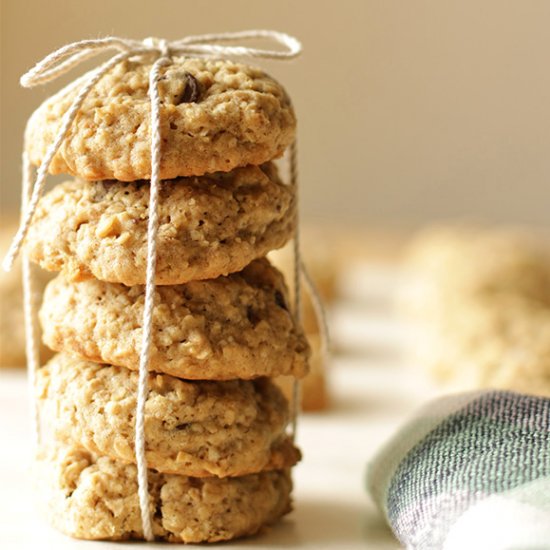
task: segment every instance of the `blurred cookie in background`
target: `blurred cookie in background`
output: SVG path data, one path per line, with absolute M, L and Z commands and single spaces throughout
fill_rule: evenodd
M 483 388 L 505 389 L 529 394 L 550 396 L 550 308 L 520 296 L 506 295 L 496 299 L 479 298 L 458 304 L 449 310 L 446 316 L 440 318 L 439 322 L 418 327 L 418 338 L 414 339 L 416 362 L 426 366 L 433 377 L 443 385 L 455 391 Z
M 423 232 L 411 243 L 405 262 L 406 278 L 399 297 L 400 308 L 409 322 L 412 336 L 410 347 L 418 363 L 426 366 L 433 377 L 451 389 L 499 388 L 540 395 L 550 395 L 550 240 L 524 229 L 502 228 L 450 227 L 433 227 Z
M 330 405 L 328 373 L 329 363 L 322 350 L 321 331 L 311 296 L 306 286 L 302 280 L 302 324 L 312 350 L 312 355 L 310 359 L 310 372 L 301 382 L 301 405 L 304 412 L 326 410 Z M 315 285 L 326 311 L 335 299 L 339 264 L 335 261 L 334 248 L 335 241 L 326 238 L 321 231 L 310 228 L 304 231 L 301 241 L 301 248 L 302 258 Z M 281 249 L 272 252 L 267 256 L 270 260 L 284 275 L 290 286 L 291 301 L 295 298 L 292 286 L 294 279 L 294 256 L 292 243 Z M 280 377 L 275 380 L 283 390 L 287 398 L 291 399 L 293 382 L 290 377 Z
M 24 367 L 26 364 L 24 315 L 23 311 L 21 271 L 21 261 L 18 259 L 10 273 L 0 269 L 0 367 Z M 3 259 L 18 228 L 16 223 L 3 224 L 0 230 L 0 255 Z M 38 288 L 40 294 L 53 275 L 33 266 L 35 270 Z M 42 362 L 48 359 L 54 354 L 41 343 L 40 350 Z
M 319 230 L 309 229 L 301 235 L 301 251 L 302 259 L 321 299 L 326 306 L 330 305 L 336 297 L 339 264 L 336 260 L 334 250 L 336 243 L 326 239 Z M 293 285 L 294 279 L 294 253 L 293 244 L 289 243 L 284 247 L 269 253 L 268 258 L 283 274 L 288 283 L 292 301 L 294 299 Z M 319 329 L 313 303 L 307 288 L 302 278 L 302 324 L 306 333 L 317 333 Z
M 406 281 L 400 294 L 400 305 L 410 313 L 424 318 L 435 313 L 442 308 L 447 309 L 465 297 L 491 296 L 506 294 L 520 295 L 550 305 L 550 240 L 525 228 L 483 228 L 470 225 L 438 225 L 423 230 L 413 239 L 405 254 Z

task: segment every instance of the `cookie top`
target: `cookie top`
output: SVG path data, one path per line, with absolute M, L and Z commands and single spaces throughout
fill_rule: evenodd
M 254 261 L 241 272 L 205 281 L 195 281 L 181 285 L 157 287 L 153 323 L 153 334 L 149 369 L 187 379 L 212 380 L 248 379 L 286 374 L 302 378 L 308 371 L 309 346 L 302 331 L 289 310 L 287 289 L 281 274 L 264 259 Z M 79 283 L 71 283 L 59 276 L 47 286 L 40 314 L 44 342 L 55 351 L 65 351 L 89 360 L 138 369 L 142 335 L 142 321 L 145 287 L 106 283 L 92 279 Z
M 294 138 L 296 121 L 290 100 L 282 86 L 260 69 L 229 61 L 174 58 L 172 64 L 161 69 L 161 79 L 159 83 L 162 147 L 161 178 L 165 179 L 231 170 L 249 164 L 258 165 L 280 156 Z M 151 130 L 151 111 L 148 90 L 151 65 L 127 60 L 116 66 L 97 83 L 84 102 L 50 166 L 51 174 L 67 173 L 87 179 L 116 179 L 124 182 L 151 178 L 150 138 Z M 61 124 L 61 120 L 82 84 L 85 75 L 44 102 L 32 115 L 26 129 L 25 146 L 32 163 L 40 165 Z
M 153 531 L 156 538 L 172 542 L 200 543 L 222 541 L 255 534 L 264 526 L 271 524 L 291 510 L 290 494 L 292 485 L 288 471 L 270 471 L 234 478 L 197 478 L 159 473 L 150 470 L 148 475 Z M 78 538 L 119 540 L 143 538 L 135 465 L 105 457 L 99 457 L 73 445 L 42 448 L 34 469 L 39 500 L 43 513 L 56 528 L 68 535 Z
M 149 393 L 145 407 L 146 458 L 149 467 L 157 471 L 202 477 L 214 476 L 221 477 L 244 475 L 270 469 L 279 469 L 291 466 L 299 460 L 299 452 L 284 433 L 288 418 L 288 403 L 278 388 L 266 378 L 254 381 L 188 382 L 166 375 L 152 375 L 148 379 Z M 135 413 L 138 374 L 127 369 L 78 360 L 68 355 L 60 354 L 39 370 L 37 390 L 40 410 L 57 439 L 74 443 L 94 452 L 129 462 L 135 462 L 134 447 Z
M 159 198 L 159 227 L 157 245 L 157 285 L 175 285 L 193 280 L 212 278 L 240 270 L 254 259 L 265 255 L 269 250 L 281 247 L 291 238 L 295 226 L 294 195 L 290 188 L 279 181 L 273 163 L 261 167 L 251 166 L 238 169 L 228 174 L 222 173 L 201 177 L 183 178 L 162 183 Z M 41 200 L 26 241 L 30 257 L 47 270 L 64 272 L 70 280 L 79 280 L 94 277 L 101 280 L 132 285 L 145 284 L 149 187 L 147 182 L 124 183 L 75 180 L 57 186 Z

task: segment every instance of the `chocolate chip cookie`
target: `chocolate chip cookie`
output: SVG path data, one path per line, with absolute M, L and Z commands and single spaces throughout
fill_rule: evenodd
M 162 148 L 160 175 L 164 179 L 224 171 L 251 164 L 258 165 L 278 157 L 294 139 L 296 120 L 290 100 L 282 86 L 260 69 L 229 61 L 174 58 L 172 64 L 161 69 L 161 79 L 159 83 Z M 151 178 L 150 140 L 151 130 L 151 107 L 148 93 L 151 65 L 128 60 L 122 62 L 101 78 L 85 100 L 50 166 L 52 174 L 66 173 L 90 180 L 114 179 L 126 182 Z M 26 149 L 33 164 L 40 165 L 61 124 L 63 116 L 78 92 L 86 75 L 44 102 L 30 118 L 25 135 Z

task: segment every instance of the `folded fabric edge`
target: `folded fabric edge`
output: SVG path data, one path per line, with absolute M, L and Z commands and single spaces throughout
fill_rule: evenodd
M 386 502 L 386 498 L 393 475 L 406 455 L 435 428 L 450 415 L 458 412 L 480 396 L 494 390 L 482 390 L 449 395 L 431 401 L 424 405 L 392 436 L 386 442 L 368 463 L 366 470 L 366 487 L 373 500 L 388 521 Z

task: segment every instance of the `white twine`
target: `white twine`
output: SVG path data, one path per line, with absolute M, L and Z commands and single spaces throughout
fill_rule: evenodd
M 35 395 L 37 372 L 40 366 L 38 324 L 37 316 L 38 302 L 38 291 L 36 285 L 35 269 L 28 257 L 26 252 L 22 258 L 22 279 L 25 334 L 25 348 L 28 370 L 30 401 L 30 418 L 32 427 L 34 454 L 37 450 L 40 443 L 39 414 L 37 400 Z M 24 151 L 22 161 L 22 206 L 23 212 L 29 202 L 31 197 L 31 184 L 34 170 L 27 155 Z
M 297 325 L 301 324 L 302 316 L 301 275 L 300 233 L 299 230 L 299 200 L 297 154 L 297 142 L 295 139 L 290 147 L 289 180 L 294 193 L 295 207 L 295 230 L 293 242 L 294 266 L 294 314 Z M 292 395 L 290 404 L 291 408 L 290 414 L 291 422 L 290 434 L 293 442 L 295 441 L 297 429 L 297 420 L 301 406 L 301 381 L 294 377 L 292 389 Z
M 313 305 L 315 316 L 319 325 L 321 340 L 321 354 L 325 362 L 327 361 L 330 353 L 331 342 L 330 341 L 330 333 L 326 314 L 323 302 L 314 282 L 307 269 L 306 265 L 300 260 L 300 270 Z
M 157 256 L 158 210 L 158 199 L 160 179 L 161 139 L 160 98 L 158 90 L 159 73 L 162 66 L 170 63 L 170 59 L 165 54 L 153 64 L 149 77 L 149 93 L 151 104 L 151 173 L 148 226 L 147 231 L 147 257 L 145 298 L 142 328 L 143 332 L 140 356 L 136 415 L 135 432 L 135 449 L 138 479 L 138 491 L 144 536 L 146 540 L 151 541 L 154 539 L 149 505 L 148 476 L 145 454 L 145 433 L 144 426 L 145 408 L 148 392 L 147 380 L 152 334 L 152 317 L 154 309 L 155 283 Z M 165 45 L 163 52 L 167 53 Z
M 293 261 L 294 314 L 297 325 L 302 323 L 302 294 L 301 290 L 302 276 L 313 305 L 321 336 L 321 355 L 324 362 L 328 362 L 330 350 L 330 336 L 325 309 L 322 300 L 314 282 L 301 258 L 299 223 L 299 199 L 298 176 L 298 160 L 297 141 L 295 140 L 290 147 L 289 156 L 289 180 L 295 196 L 295 231 L 293 241 Z M 290 430 L 292 441 L 296 440 L 297 426 L 297 421 L 301 408 L 301 381 L 295 378 L 292 385 L 291 408 L 290 415 L 291 419 Z
M 301 53 L 301 42 L 287 34 L 266 30 L 253 30 L 240 32 L 191 36 L 172 42 L 160 39 L 148 38 L 142 42 L 115 37 L 93 40 L 86 40 L 66 45 L 47 56 L 21 78 L 21 85 L 31 87 L 54 80 L 82 62 L 102 52 L 113 50 L 120 52 L 89 74 L 63 118 L 62 123 L 38 170 L 37 177 L 31 192 L 31 166 L 26 154 L 24 158 L 24 196 L 21 225 L 3 262 L 4 269 L 9 271 L 22 247 L 44 189 L 48 170 L 52 160 L 65 138 L 83 102 L 98 81 L 115 65 L 128 58 L 136 58 L 144 62 L 150 58 L 156 58 L 149 75 L 149 92 L 151 104 L 151 178 L 147 240 L 147 267 L 142 341 L 138 379 L 135 432 L 135 450 L 138 475 L 138 493 L 144 536 L 147 540 L 154 540 L 149 502 L 144 426 L 145 406 L 148 392 L 147 381 L 152 333 L 152 316 L 154 308 L 157 236 L 158 228 L 158 192 L 160 180 L 161 137 L 160 102 L 158 87 L 160 68 L 170 63 L 173 56 L 217 57 L 223 58 L 240 57 L 290 60 Z M 34 391 L 36 371 L 39 366 L 38 347 L 36 332 L 36 299 L 30 267 L 25 259 L 24 269 L 25 311 L 27 338 L 27 352 L 32 391 Z M 321 302 L 302 263 L 300 254 L 298 224 L 297 168 L 296 143 L 291 146 L 290 171 L 291 184 L 296 192 L 296 231 L 294 241 L 295 273 L 295 315 L 298 322 L 301 318 L 301 298 L 300 269 L 303 273 L 314 300 L 326 328 Z M 224 42 L 247 39 L 267 39 L 284 46 L 285 50 L 271 50 L 236 46 L 218 45 Z M 296 383 L 292 403 L 292 434 L 294 438 L 299 407 L 299 383 Z M 33 414 L 37 439 L 41 431 L 35 404 Z

